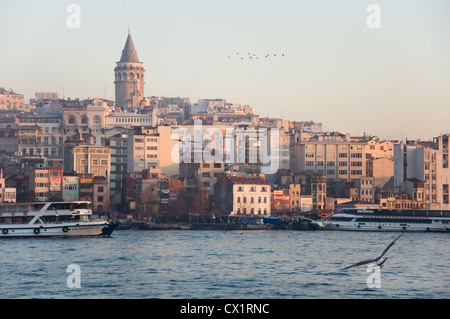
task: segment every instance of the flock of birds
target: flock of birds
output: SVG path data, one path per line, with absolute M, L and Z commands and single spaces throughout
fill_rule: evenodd
M 247 55 L 243 54 L 241 54 L 238 52 L 235 57 L 236 58 L 242 60 L 251 59 L 255 60 L 259 60 L 260 58 L 260 56 L 257 55 L 252 53 L 247 53 Z M 265 58 L 266 59 L 272 57 L 284 57 L 285 55 L 284 53 L 278 54 L 271 54 L 267 53 L 263 58 L 262 56 L 261 59 Z M 232 59 L 233 57 L 234 56 L 230 55 L 229 54 L 228 59 Z

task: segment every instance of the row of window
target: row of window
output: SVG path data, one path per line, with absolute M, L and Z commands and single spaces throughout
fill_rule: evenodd
M 254 215 L 255 213 L 254 207 L 250 209 L 250 214 Z M 243 214 L 247 214 L 247 208 L 243 208 Z M 239 208 L 237 208 L 237 214 L 241 214 L 241 209 Z M 261 215 L 262 211 L 260 207 L 258 210 L 258 215 Z M 267 215 L 267 210 L 268 209 L 264 208 L 263 213 L 265 215 Z
M 100 125 L 102 121 L 100 116 L 97 115 L 93 117 L 93 123 L 97 125 Z M 74 125 L 77 124 L 77 120 L 76 120 L 75 116 L 69 116 L 68 120 L 68 124 Z M 82 125 L 88 125 L 89 123 L 89 118 L 86 116 L 82 116 L 80 121 Z
M 92 165 L 99 165 L 99 161 L 96 159 L 92 159 L 91 162 Z M 102 165 L 108 165 L 108 160 L 101 160 L 100 163 Z M 81 165 L 86 165 L 87 161 L 85 159 L 81 159 L 80 162 Z
M 57 149 L 55 148 L 43 148 L 43 153 L 45 157 L 50 157 L 50 153 L 51 155 L 51 157 L 56 157 L 57 153 Z M 27 151 L 27 148 L 22 148 L 21 151 L 24 157 L 25 156 L 34 156 L 34 148 L 29 148 Z M 58 155 L 59 157 L 63 157 L 63 150 L 64 149 L 60 148 L 58 150 Z M 39 156 L 41 155 L 42 150 L 41 148 L 37 148 L 36 151 L 36 155 Z
M 152 119 L 148 117 L 144 117 L 142 118 L 116 118 L 115 122 L 118 123 L 132 123 L 143 122 L 147 122 L 147 123 L 152 121 Z
M 258 203 L 267 203 L 267 197 L 261 198 L 262 197 L 258 197 Z M 243 197 L 242 201 L 243 203 L 247 203 L 247 197 Z M 250 197 L 250 203 L 254 203 L 255 201 L 254 202 L 254 197 Z M 241 203 L 241 197 L 237 197 L 237 203 Z
M 352 161 L 350 164 L 351 166 L 355 166 L 359 167 L 363 166 L 363 163 L 359 161 L 355 162 Z M 306 161 L 306 166 L 314 166 L 314 161 Z M 327 162 L 327 167 L 334 167 L 336 163 L 332 162 Z M 324 166 L 324 162 L 322 161 L 317 161 L 317 166 Z M 341 166 L 347 166 L 347 162 L 339 162 L 338 165 Z
M 245 186 L 239 186 L 237 190 L 239 192 L 243 192 L 245 191 L 247 187 Z M 257 187 L 255 186 L 250 186 L 249 189 L 250 192 L 255 192 L 257 191 Z M 266 192 L 268 191 L 268 187 L 266 186 L 262 186 L 260 189 L 261 192 Z
M 97 148 L 91 147 L 93 148 L 89 148 L 89 153 L 105 154 L 109 154 L 110 153 L 110 149 L 108 148 Z M 87 154 L 88 152 L 88 148 L 75 148 L 75 153 L 80 153 Z

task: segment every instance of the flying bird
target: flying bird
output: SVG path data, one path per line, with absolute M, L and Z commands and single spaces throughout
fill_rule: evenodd
M 374 263 L 382 269 L 384 262 L 388 259 L 383 257 L 386 253 L 394 244 L 404 233 L 403 233 L 400 235 L 388 245 L 380 256 L 374 259 L 362 261 L 359 262 L 342 269 L 340 270 L 352 268 L 353 267 L 367 264 L 372 263 Z

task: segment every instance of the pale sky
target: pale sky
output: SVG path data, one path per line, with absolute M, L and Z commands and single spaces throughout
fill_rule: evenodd
M 55 1 L 0 0 L 0 86 L 24 94 L 27 102 L 37 92 L 58 92 L 72 98 L 104 97 L 114 100 L 114 70 L 126 40 L 129 22 L 135 47 L 146 70 L 145 96 L 188 97 L 193 104 L 199 99 L 223 98 L 232 103 L 251 105 L 256 114 L 300 121 L 311 120 L 323 123 L 324 129 L 357 135 L 370 134 L 384 138 L 409 139 L 419 138 L 426 140 L 450 130 L 450 0 L 321 0 L 316 1 L 284 0 L 271 1 L 257 0 L 238 0 L 216 1 L 212 0 L 116 1 Z M 73 3 L 81 8 L 81 27 L 72 29 L 67 27 L 67 7 Z M 366 22 L 371 13 L 365 11 L 372 2 L 381 8 L 381 28 L 369 29 Z M 249 54 L 260 59 L 238 59 Z

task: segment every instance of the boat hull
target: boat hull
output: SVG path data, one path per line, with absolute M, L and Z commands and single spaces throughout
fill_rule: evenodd
M 324 223 L 324 227 L 322 229 L 326 230 L 355 231 L 372 231 L 387 232 L 391 231 L 396 232 L 402 231 L 411 232 L 450 232 L 449 226 L 445 227 L 444 225 L 411 225 L 389 224 L 360 225 L 356 224 L 334 223 Z
M 110 236 L 115 228 L 116 224 L 109 222 L 87 222 L 76 224 L 71 223 L 54 225 L 49 224 L 43 225 L 4 225 L 0 226 L 0 238 L 23 237 L 69 237 L 92 236 Z

